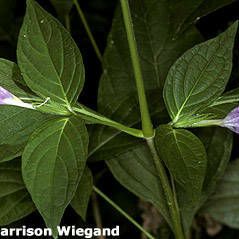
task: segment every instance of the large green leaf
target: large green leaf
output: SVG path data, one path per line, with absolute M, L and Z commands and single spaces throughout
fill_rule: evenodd
M 189 116 L 189 117 L 199 110 L 210 104 L 222 94 L 230 77 L 232 66 L 232 53 L 235 35 L 237 31 L 238 23 L 236 22 L 225 32 L 213 39 L 198 45 L 189 50 L 181 57 L 175 63 L 170 70 L 165 83 L 164 92 L 164 98 L 169 114 L 174 122 L 180 121 L 180 119 Z
M 215 193 L 210 198 L 201 211 L 203 213 L 209 213 L 214 219 L 227 225 L 234 228 L 239 228 L 239 216 L 238 218 L 239 210 L 239 160 L 230 163 L 223 178 L 217 187 Z
M 18 59 L 18 63 L 23 74 L 24 79 L 29 87 L 37 94 L 45 98 L 50 97 L 52 100 L 69 106 L 71 103 L 75 103 L 84 83 L 84 68 L 80 52 L 76 44 L 70 35 L 58 21 L 40 7 L 40 5 L 33 0 L 27 0 L 27 9 L 23 24 L 19 36 L 17 53 Z
M 117 180 L 130 191 L 146 201 L 151 202 L 162 214 L 166 220 L 170 223 L 170 219 L 168 211 L 168 207 L 159 178 L 156 171 L 153 160 L 148 148 L 145 144 L 140 144 L 132 148 L 126 152 L 120 154 L 114 155 L 111 160 L 107 160 L 106 162 L 112 173 Z
M 170 126 L 164 125 L 166 126 L 161 126 L 156 130 L 155 143 L 160 157 L 164 162 L 173 178 L 176 184 L 176 189 L 178 196 L 179 206 L 181 209 L 182 216 L 186 232 L 191 225 L 193 217 L 199 205 L 203 187 L 205 176 L 207 164 L 207 157 L 205 149 L 202 143 L 195 135 L 188 131 L 183 129 L 174 129 Z
M 87 167 L 86 167 L 83 175 L 81 178 L 81 179 L 75 194 L 74 197 L 71 202 L 71 205 L 73 208 L 80 216 L 82 218 L 85 220 L 88 206 L 89 200 L 92 192 L 93 186 L 93 177 L 91 172 L 89 168 Z
M 46 222 L 46 225 L 52 228 L 56 235 L 56 226 L 59 225 L 65 209 L 74 196 L 80 179 L 83 173 L 87 156 L 88 140 L 88 135 L 83 121 L 73 118 L 62 118 L 58 119 L 50 120 L 37 129 L 31 137 L 23 153 L 23 163 L 22 168 L 23 174 L 23 178 L 28 189 L 36 206 Z
M 200 40 L 200 35 L 195 28 L 191 28 L 182 34 L 180 33 L 176 37 L 176 28 L 180 26 L 182 22 L 172 21 L 170 19 L 175 19 L 176 13 L 172 3 L 164 0 L 157 1 L 153 0 L 143 1 L 138 2 L 130 1 L 131 8 L 131 12 L 133 19 L 136 38 L 138 45 L 139 52 L 143 74 L 145 79 L 145 85 L 146 89 L 158 89 L 159 95 L 161 91 L 168 69 L 173 62 L 187 49 Z M 107 48 L 104 55 L 104 68 L 105 70 L 100 82 L 99 96 L 98 100 L 100 111 L 107 107 L 109 112 L 115 107 L 114 103 L 111 99 L 116 99 L 115 102 L 120 101 L 134 92 L 136 95 L 136 91 L 133 72 L 124 25 L 120 8 L 118 8 L 115 15 L 113 22 L 112 30 L 109 36 Z M 187 4 L 183 5 L 187 8 Z
M 130 5 L 133 22 L 141 63 L 142 70 L 144 76 L 146 89 L 158 89 L 158 95 L 160 95 L 167 74 L 170 67 L 175 61 L 180 56 L 188 49 L 203 40 L 201 36 L 194 25 L 197 18 L 204 15 L 234 1 L 231 0 L 225 0 L 211 1 L 209 5 L 207 0 L 183 0 L 177 1 L 169 0 L 157 0 L 137 1 L 137 2 L 130 0 Z M 99 95 L 98 101 L 100 110 L 107 107 L 109 111 L 114 108 L 114 104 L 111 99 L 117 99 L 120 101 L 130 94 L 136 91 L 134 81 L 134 77 L 122 15 L 118 7 L 114 18 L 111 32 L 109 36 L 106 50 L 104 56 L 104 63 L 103 65 L 105 70 L 100 82 Z M 151 98 L 149 95 L 149 104 Z
M 36 209 L 24 185 L 21 175 L 21 164 L 20 159 L 15 159 L 17 160 L 5 163 L 0 163 L 0 208 L 1 212 L 0 217 L 0 225 L 2 226 L 7 225 L 24 217 L 31 213 Z

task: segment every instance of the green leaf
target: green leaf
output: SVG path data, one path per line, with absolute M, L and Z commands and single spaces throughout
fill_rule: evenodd
M 161 183 L 156 171 L 153 160 L 148 148 L 145 144 L 140 144 L 123 153 L 115 155 L 111 159 L 106 161 L 107 165 L 114 176 L 122 185 L 139 197 L 153 204 L 170 224 L 170 220 L 167 203 L 165 199 Z
M 61 20 L 64 20 L 64 17 L 69 14 L 72 8 L 74 3 L 73 4 L 73 0 L 50 0 L 51 3 L 54 7 L 57 13 Z
M 169 126 L 161 126 L 156 130 L 155 143 L 160 155 L 173 177 L 179 185 L 187 191 L 192 191 L 193 195 L 194 195 L 192 199 L 196 199 L 201 193 L 206 170 L 207 160 L 206 152 L 204 147 L 202 143 L 195 135 L 188 131 L 183 129 L 174 129 Z
M 158 89 L 158 96 L 160 94 L 168 69 L 175 60 L 186 50 L 201 39 L 199 32 L 194 28 L 190 28 L 182 34 L 180 32 L 177 37 L 176 28 L 181 25 L 181 20 L 178 22 L 170 22 L 176 17 L 176 12 L 172 12 L 173 4 L 162 0 L 158 1 L 150 0 L 148 1 L 141 1 L 135 4 L 131 0 L 131 12 L 141 63 L 144 79 L 145 77 L 145 86 L 147 90 L 152 89 Z M 98 101 L 100 110 L 103 110 L 107 107 L 109 111 L 115 107 L 116 102 L 121 100 L 133 93 L 136 94 L 135 83 L 133 79 L 134 76 L 128 46 L 122 15 L 118 7 L 113 21 L 112 30 L 109 36 L 106 50 L 104 56 L 104 63 L 103 65 L 105 70 L 100 82 L 99 96 Z M 111 99 L 116 99 L 113 103 Z M 151 98 L 149 95 L 149 103 Z M 184 4 L 185 8 L 188 5 Z
M 9 91 L 18 97 L 28 96 L 27 95 L 27 94 L 22 88 L 25 86 L 23 85 L 22 84 L 22 78 L 20 70 L 18 67 L 15 63 L 5 59 L 0 58 L 0 86 L 1 86 Z
M 13 159 L 18 156 L 20 156 L 24 146 L 29 136 L 43 121 L 49 117 L 36 111 L 26 109 L 13 106 L 1 106 L 0 113 L 0 126 L 1 130 L 0 139 L 0 162 L 1 162 Z M 0 59 L 0 85 L 18 97 L 29 97 L 30 95 L 25 91 L 29 91 L 28 90 L 24 83 L 22 79 L 21 73 L 17 65 L 10 61 L 4 59 Z
M 200 113 L 204 114 L 205 113 L 209 113 L 215 117 L 213 118 L 224 118 L 231 110 L 237 106 L 238 106 L 239 100 L 239 88 L 237 88 L 233 90 L 227 92 L 221 96 L 215 101 L 210 105 L 201 111 Z
M 207 199 L 210 194 L 214 191 L 219 179 L 223 176 L 224 173 L 230 159 L 233 141 L 232 133 L 226 129 L 215 127 L 217 128 L 208 128 L 200 129 L 200 133 L 199 136 L 206 148 L 208 161 L 207 165 L 206 176 L 204 181 L 203 188 L 202 203 Z
M 173 2 L 174 6 L 175 11 L 176 9 L 177 15 L 176 14 L 175 17 L 174 21 L 182 21 L 184 24 L 178 29 L 182 32 L 186 29 L 188 25 L 193 24 L 197 21 L 202 17 L 221 8 L 234 2 L 236 2 L 236 0 L 209 0 L 211 1 L 205 0 L 184 0 L 186 1 L 181 1 Z M 186 5 L 188 6 L 186 7 L 184 6 L 182 2 Z
M 2 105 L 4 106 L 0 106 L 0 145 L 5 144 L 13 145 L 25 143 L 28 139 L 29 135 L 40 125 L 41 125 L 44 120 L 47 119 L 47 116 L 39 112 L 33 110 L 12 106 L 8 106 Z
M 239 220 L 238 216 L 239 212 L 239 173 L 238 175 L 239 167 L 239 160 L 230 163 L 223 178 L 220 182 L 216 189 L 215 194 L 212 195 L 208 201 L 204 206 L 201 211 L 201 213 L 208 213 L 216 220 L 233 228 L 239 228 Z
M 80 179 L 83 173 L 87 156 L 88 140 L 88 135 L 83 121 L 73 118 L 61 118 L 48 121 L 36 130 L 31 137 L 23 153 L 23 163 L 22 168 L 23 174 L 23 178 L 28 189 L 37 208 L 44 219 L 48 227 L 51 227 L 56 235 L 56 226 L 59 225 L 65 209 L 74 196 Z
M 182 216 L 186 232 L 191 225 L 192 220 L 195 213 L 200 202 L 200 198 L 202 194 L 203 184 L 205 177 L 206 170 L 207 164 L 207 157 L 205 149 L 202 143 L 195 135 L 188 131 L 183 129 L 174 129 L 170 126 L 164 125 L 166 126 L 160 126 L 156 131 L 155 144 L 159 153 L 159 157 L 163 160 L 169 171 L 175 181 L 176 185 L 176 189 L 178 196 L 179 206 L 181 209 Z
M 17 145 L 13 145 L 3 144 L 1 145 L 0 146 L 0 163 L 7 161 L 9 161 L 16 158 L 17 157 L 21 156 L 22 153 L 24 148 L 24 144 Z
M 219 97 L 224 91 L 231 73 L 232 63 L 232 53 L 235 35 L 237 31 L 238 23 L 236 22 L 225 32 L 213 39 L 205 42 L 194 47 L 188 51 L 181 57 L 175 63 L 170 70 L 164 88 L 164 97 L 167 108 L 173 122 L 178 122 L 182 117 L 189 116 L 189 119 L 197 111 L 209 105 Z
M 83 175 L 81 178 L 81 179 L 75 194 L 74 197 L 71 202 L 71 205 L 75 211 L 79 214 L 82 219 L 85 220 L 86 218 L 86 216 L 88 205 L 92 191 L 93 185 L 93 177 L 91 172 L 89 168 L 87 167 L 86 167 Z
M 19 36 L 17 53 L 18 59 L 18 63 L 23 74 L 24 79 L 33 92 L 44 98 L 50 97 L 54 101 L 68 106 L 75 103 L 82 89 L 84 82 L 84 68 L 81 55 L 79 49 L 67 30 L 53 17 L 43 9 L 33 0 L 27 0 L 27 9 L 23 24 Z
M 15 159 L 17 160 L 9 162 L 0 164 L 0 208 L 1 212 L 0 217 L 0 225 L 2 226 L 7 225 L 15 221 L 19 220 L 33 212 L 36 209 L 25 187 L 21 176 L 21 172 L 20 159 Z

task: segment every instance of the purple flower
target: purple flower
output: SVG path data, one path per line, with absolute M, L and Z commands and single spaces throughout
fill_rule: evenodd
M 222 126 L 229 128 L 229 129 L 238 134 L 239 134 L 239 107 L 237 107 L 231 111 L 222 122 Z
M 0 105 L 12 105 L 26 108 L 33 109 L 35 108 L 32 105 L 32 104 L 25 103 L 21 100 L 2 87 L 0 85 Z

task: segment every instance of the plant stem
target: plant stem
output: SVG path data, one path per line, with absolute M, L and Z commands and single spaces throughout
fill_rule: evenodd
M 103 228 L 101 216 L 100 212 L 99 205 L 96 193 L 94 191 L 92 194 L 92 204 L 93 212 L 97 228 L 98 228 L 102 229 Z M 100 239 L 104 239 L 106 238 L 102 235 L 98 238 Z
M 101 63 L 103 62 L 103 58 L 98 47 L 93 35 L 91 31 L 87 21 L 81 8 L 78 2 L 78 0 L 73 0 L 76 7 L 78 13 L 81 19 L 81 20 L 86 32 L 93 47 L 97 56 Z
M 142 123 L 142 127 L 144 135 L 147 139 L 154 136 L 154 132 L 148 108 L 146 96 L 144 86 L 143 77 L 140 64 L 139 56 L 137 48 L 137 45 L 134 33 L 132 19 L 129 6 L 128 0 L 120 0 L 121 4 L 124 21 L 127 35 L 130 52 L 136 83 L 140 107 Z
M 70 33 L 71 31 L 70 18 L 68 13 L 67 15 L 66 13 L 65 18 L 65 24 L 66 28 Z
M 130 216 L 122 209 L 107 196 L 95 186 L 93 186 L 93 190 L 99 195 L 106 201 L 121 214 L 126 218 L 134 225 L 143 233 L 150 239 L 156 239 L 140 225 Z
M 95 113 L 91 110 L 92 111 L 85 109 L 87 108 L 79 107 L 72 107 L 73 111 L 79 113 L 83 119 L 84 118 L 86 120 L 92 121 L 97 123 L 105 125 L 110 126 L 128 134 L 136 137 L 143 138 L 144 138 L 143 132 L 141 130 L 128 127 L 122 124 L 107 118 L 106 117 L 99 114 Z
M 151 152 L 155 165 L 156 168 L 159 175 L 160 179 L 163 189 L 168 205 L 170 215 L 173 225 L 174 232 L 175 236 L 176 239 L 185 239 L 182 227 L 180 213 L 177 205 L 177 201 L 172 191 L 166 172 L 162 163 L 159 157 L 154 144 L 154 140 L 152 139 L 147 139 L 147 143 Z

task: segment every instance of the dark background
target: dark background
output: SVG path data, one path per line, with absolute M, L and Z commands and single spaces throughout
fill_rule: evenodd
M 86 70 L 86 81 L 85 86 L 80 98 L 80 102 L 94 109 L 97 109 L 97 93 L 98 85 L 102 70 L 101 65 L 96 56 L 79 18 L 75 8 L 71 10 L 71 24 L 72 34 L 82 53 Z M 103 52 L 106 45 L 107 36 L 110 30 L 115 7 L 118 1 L 116 0 L 91 0 L 85 1 L 81 0 L 81 5 L 101 52 Z M 117 183 L 102 163 L 93 166 L 94 174 L 102 174 L 97 183 L 103 190 L 108 195 L 128 213 L 139 221 L 141 221 L 141 212 L 138 205 L 139 200 Z M 232 5 L 223 8 L 205 17 L 201 18 L 197 26 L 207 40 L 208 39 L 215 36 L 226 28 L 229 23 L 239 18 L 239 1 L 235 1 Z M 0 57 L 15 61 L 17 60 L 15 55 L 18 31 L 25 11 L 25 0 L 16 0 L 16 9 L 13 9 L 14 13 L 14 19 L 12 19 L 13 31 L 9 32 L 10 39 L 4 39 L 0 34 Z M 98 197 L 104 226 L 110 227 L 111 226 L 120 225 L 121 234 L 120 238 L 127 239 L 131 238 L 140 239 L 140 234 L 136 228 L 107 204 Z M 65 214 L 62 224 L 81 226 L 94 226 L 94 220 L 92 214 L 91 204 L 89 204 L 87 223 L 85 223 L 77 216 L 73 210 L 69 208 Z M 231 79 L 228 88 L 234 88 L 239 86 L 239 74 L 238 70 L 239 60 L 238 54 L 239 42 L 237 39 L 235 46 L 234 67 Z M 14 223 L 14 227 L 25 225 L 36 227 L 44 227 L 44 223 L 38 213 L 34 213 L 21 221 Z M 239 238 L 239 231 L 225 227 L 222 231 L 212 238 L 234 239 Z M 56 17 L 56 12 L 48 0 L 39 0 L 38 2 L 48 11 Z M 233 150 L 232 159 L 239 156 L 239 148 L 235 145 Z M 204 233 L 202 238 L 210 238 Z M 238 142 L 238 137 L 235 136 L 235 142 Z M 0 0 L 1 1 L 14 1 L 12 0 Z M 202 225 L 205 223 L 202 220 Z

